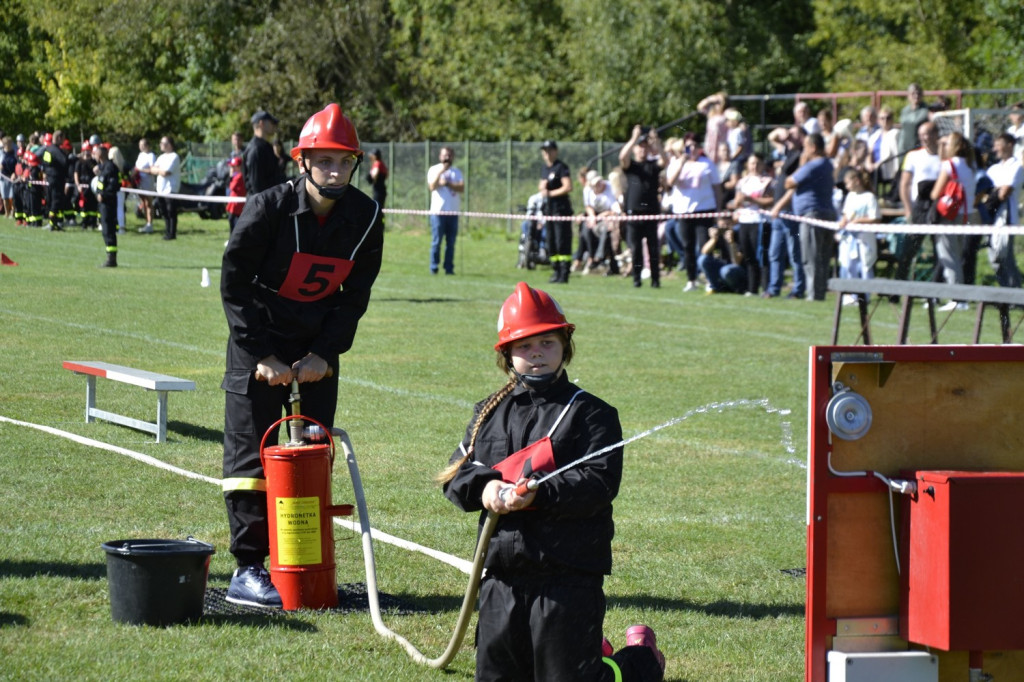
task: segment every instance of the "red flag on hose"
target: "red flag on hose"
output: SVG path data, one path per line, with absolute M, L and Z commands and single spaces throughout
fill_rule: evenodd
M 4 253 L 0 253 L 0 265 L 18 266 L 18 264 L 11 259 Z

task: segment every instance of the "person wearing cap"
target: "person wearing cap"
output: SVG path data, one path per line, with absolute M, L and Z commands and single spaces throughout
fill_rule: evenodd
M 266 484 L 260 460 L 260 443 L 270 426 L 289 411 L 290 386 L 294 380 L 301 386 L 302 413 L 329 429 L 333 426 L 338 397 L 339 356 L 352 348 L 359 321 L 367 309 L 372 287 L 381 268 L 383 237 L 380 206 L 350 183 L 363 155 L 355 128 L 336 102 L 309 117 L 291 154 L 304 175 L 255 194 L 250 193 L 225 249 L 222 261 L 221 294 L 229 331 L 223 387 L 225 394 L 223 489 L 231 533 L 230 550 L 239 566 L 232 577 L 226 599 L 234 603 L 281 608 L 282 602 L 263 564 L 269 553 Z M 267 445 L 277 444 L 276 430 L 267 436 Z
M 543 210 L 545 216 L 554 216 L 565 217 L 573 215 L 571 200 L 572 182 L 570 169 L 559 157 L 559 151 L 556 141 L 547 140 L 542 143 L 541 148 L 544 163 L 538 188 L 544 199 Z M 547 221 L 549 240 L 549 258 L 553 272 L 549 283 L 568 283 L 572 258 L 572 237 L 573 227 L 571 221 L 565 220 Z
M 243 171 L 248 195 L 253 195 L 279 184 L 285 180 L 272 146 L 272 142 L 277 133 L 278 119 L 262 109 L 255 112 L 251 118 L 253 135 L 245 149 Z
M 431 274 L 436 274 L 442 266 L 446 275 L 453 275 L 455 246 L 458 232 L 458 215 L 440 215 L 440 213 L 457 213 L 460 209 L 461 202 L 460 198 L 465 188 L 464 180 L 461 170 L 453 165 L 455 153 L 451 147 L 445 146 L 439 150 L 439 162 L 428 169 L 427 176 L 427 184 L 431 193 L 430 210 L 431 241 L 429 266 Z M 441 243 L 442 239 L 445 243 L 443 263 L 441 257 Z
M 642 624 L 626 630 L 626 646 L 616 654 L 602 634 L 605 611 L 603 580 L 612 570 L 613 502 L 619 489 L 623 467 L 622 431 L 616 408 L 570 382 L 565 369 L 574 357 L 573 334 L 575 330 L 556 301 L 547 293 L 519 282 L 499 310 L 495 348 L 497 365 L 507 378 L 505 385 L 476 405 L 462 440 L 437 478 L 446 497 L 462 511 L 480 513 L 480 527 L 491 513 L 499 516 L 484 561 L 486 572 L 480 587 L 476 666 L 476 680 L 662 680 L 665 659 L 657 647 L 653 630 Z M 545 480 L 534 490 L 518 492 L 516 486 L 533 477 L 545 476 L 590 454 L 597 455 Z

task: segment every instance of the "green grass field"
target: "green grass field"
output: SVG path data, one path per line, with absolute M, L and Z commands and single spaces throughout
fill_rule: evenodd
M 680 279 L 665 279 L 662 290 L 634 289 L 626 279 L 576 276 L 568 286 L 548 287 L 548 270 L 515 270 L 516 243 L 480 222 L 460 242 L 456 277 L 430 276 L 427 266 L 428 237 L 423 229 L 387 233 L 384 266 L 352 351 L 342 358 L 338 422 L 352 437 L 375 529 L 468 559 L 474 546 L 476 515 L 458 512 L 431 481 L 460 440 L 473 404 L 504 382 L 493 362 L 496 312 L 519 278 L 553 292 L 577 327 L 577 355 L 570 378 L 617 407 L 627 437 L 708 404 L 747 401 L 702 412 L 626 447 L 624 483 L 615 505 L 614 574 L 604 583 L 609 603 L 605 631 L 621 647 L 628 624 L 650 623 L 668 660 L 667 680 L 797 680 L 803 673 L 805 584 L 797 569 L 805 567 L 805 451 L 808 347 L 830 341 L 833 304 L 684 293 Z M 209 617 L 194 625 L 163 628 L 125 626 L 111 621 L 103 542 L 125 538 L 197 538 L 216 545 L 209 586 L 225 588 L 233 567 L 221 494 L 218 487 L 48 433 L 0 419 L 0 680 L 219 679 L 470 680 L 475 659 L 468 643 L 445 673 L 419 667 L 396 645 L 375 634 L 367 612 Z M 0 268 L 0 417 L 52 427 L 146 454 L 204 476 L 220 478 L 223 397 L 220 388 L 226 332 L 217 285 L 227 224 L 183 216 L 175 243 L 132 232 L 120 240 L 120 268 L 103 271 L 102 237 L 76 228 L 53 234 L 0 221 L 0 249 L 20 265 Z M 195 380 L 197 392 L 170 395 L 168 443 L 156 445 L 148 434 L 116 425 L 84 422 L 84 379 L 60 368 L 62 360 L 103 360 Z M 379 588 L 414 608 L 384 616 L 389 625 L 433 657 L 440 653 L 453 630 L 466 576 L 434 559 L 377 542 Z M 99 380 L 100 407 L 152 420 L 156 397 L 139 389 Z M 359 538 L 349 531 L 337 529 L 338 583 L 365 582 Z M 886 303 L 873 318 L 876 342 L 895 342 L 897 310 Z M 943 342 L 968 343 L 974 315 L 961 313 L 946 323 Z M 334 503 L 354 502 L 345 466 L 335 470 Z M 924 342 L 926 317 L 918 314 L 911 341 Z M 210 269 L 213 286 L 199 286 L 203 267 Z M 996 342 L 995 315 L 982 340 Z M 854 341 L 852 318 L 839 342 Z

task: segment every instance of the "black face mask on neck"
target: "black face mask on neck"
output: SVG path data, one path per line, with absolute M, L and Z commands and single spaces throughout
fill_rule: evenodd
M 307 181 L 315 187 L 319 194 L 324 198 L 330 200 L 337 200 L 341 198 L 347 190 L 349 186 L 347 183 L 345 185 L 328 187 L 320 185 L 313 180 L 311 173 L 307 172 Z
M 302 161 L 302 166 L 308 180 L 323 198 L 332 201 L 340 199 L 350 187 L 349 183 L 339 186 L 323 186 L 313 180 L 311 171 L 305 166 L 305 157 L 303 154 Z M 351 179 L 355 174 L 361 162 L 361 157 L 359 157 L 349 177 Z

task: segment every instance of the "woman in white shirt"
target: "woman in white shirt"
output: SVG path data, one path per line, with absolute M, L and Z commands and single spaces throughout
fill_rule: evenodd
M 154 178 L 147 170 L 156 163 L 156 155 L 152 152 L 147 138 L 140 138 L 139 143 L 139 154 L 136 160 L 135 165 L 138 186 L 139 190 L 153 191 L 155 185 Z M 138 195 L 139 204 L 145 216 L 146 225 L 138 231 L 144 233 L 153 233 L 152 222 L 152 197 L 145 195 Z
M 685 215 L 680 222 L 681 243 L 685 246 L 685 263 L 688 279 L 684 292 L 697 289 L 697 252 L 708 239 L 709 228 L 715 225 L 714 216 L 686 217 L 686 214 L 713 213 L 722 205 L 722 191 L 721 180 L 716 166 L 697 144 L 695 133 L 689 132 L 683 138 L 679 152 L 669 163 L 666 170 L 666 181 L 672 193 L 675 213 Z
M 755 152 L 747 158 L 744 173 L 737 184 L 734 198 L 728 206 L 735 209 L 734 220 L 738 223 L 739 235 L 739 249 L 744 256 L 747 278 L 747 294 L 756 295 L 763 280 L 767 275 L 767 256 L 770 233 L 770 223 L 764 219 L 759 209 L 767 209 L 772 207 L 774 200 L 768 189 L 772 179 L 765 171 L 764 157 Z

